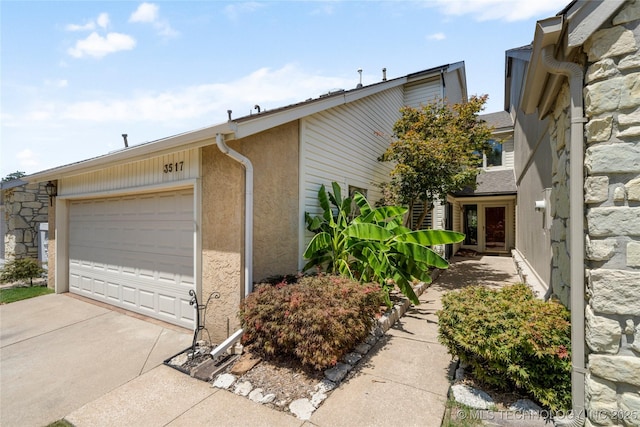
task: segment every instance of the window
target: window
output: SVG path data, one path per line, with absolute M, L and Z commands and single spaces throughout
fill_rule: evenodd
M 489 140 L 491 147 L 491 151 L 485 153 L 485 162 L 484 167 L 502 166 L 502 144 L 494 140 Z
M 465 238 L 464 245 L 478 245 L 478 214 L 477 205 L 465 205 L 463 209 L 464 209 L 463 225 L 464 227 Z

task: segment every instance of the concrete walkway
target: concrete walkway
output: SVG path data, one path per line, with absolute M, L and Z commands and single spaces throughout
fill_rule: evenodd
M 294 427 L 373 426 L 401 425 L 406 426 L 439 427 L 442 423 L 450 382 L 452 362 L 445 348 L 438 343 L 436 311 L 441 308 L 440 299 L 444 292 L 480 282 L 495 285 L 518 281 L 514 264 L 510 257 L 484 257 L 480 258 L 455 258 L 449 270 L 442 273 L 438 279 L 420 298 L 421 304 L 410 309 L 379 342 L 360 363 L 355 374 L 332 393 L 308 421 L 302 421 L 286 413 L 275 411 L 227 391 L 213 388 L 208 384 L 191 378 L 165 366 L 159 366 L 119 388 L 67 415 L 65 419 L 78 427 L 124 425 L 149 426 L 290 426 Z

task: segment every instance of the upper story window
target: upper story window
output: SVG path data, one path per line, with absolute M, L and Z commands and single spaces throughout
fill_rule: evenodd
M 482 166 L 485 168 L 490 167 L 503 166 L 502 155 L 502 144 L 492 139 L 489 142 L 491 146 L 491 150 L 484 153 L 483 158 Z

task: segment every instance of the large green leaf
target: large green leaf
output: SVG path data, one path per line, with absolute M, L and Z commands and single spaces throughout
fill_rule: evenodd
M 430 246 L 444 244 L 451 244 L 460 242 L 464 240 L 465 236 L 464 234 L 447 230 L 435 230 L 432 229 L 428 230 L 422 230 L 401 234 L 396 238 L 398 241 L 415 243 L 426 246 Z
M 333 223 L 333 216 L 328 196 L 324 185 L 322 185 L 318 191 L 318 200 L 323 211 L 323 217 L 325 221 Z
M 416 261 L 424 263 L 429 266 L 433 266 L 442 269 L 446 269 L 449 265 L 447 261 L 428 247 L 416 243 L 406 242 L 397 242 L 394 248 L 399 252 Z
M 379 225 L 367 223 L 353 223 L 345 229 L 345 233 L 350 237 L 366 240 L 371 240 L 381 242 L 391 239 L 394 235 L 389 231 Z
M 330 248 L 332 244 L 331 235 L 326 232 L 322 232 L 313 236 L 306 249 L 303 255 L 304 258 L 309 259 L 313 257 L 320 252 L 324 251 Z

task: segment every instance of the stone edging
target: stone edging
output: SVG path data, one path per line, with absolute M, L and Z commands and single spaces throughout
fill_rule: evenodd
M 351 352 L 346 354 L 341 361 L 333 367 L 325 371 L 325 378 L 317 384 L 311 397 L 294 400 L 288 406 L 289 411 L 299 419 L 308 421 L 313 413 L 328 396 L 345 379 L 348 374 L 371 349 L 388 330 L 403 316 L 412 304 L 405 296 L 401 302 L 397 303 L 378 319 L 378 324 L 373 328 L 368 337 Z M 239 395 L 246 397 L 255 402 L 262 404 L 273 403 L 276 397 L 274 394 L 263 395 L 263 390 L 259 388 L 253 389 L 251 384 L 247 381 L 238 381 L 238 377 L 228 372 L 217 376 L 213 381 L 213 387 L 229 390 Z M 418 297 L 430 286 L 422 282 L 414 286 L 414 291 Z M 440 270 L 435 269 L 432 273 L 432 281 L 438 277 Z

